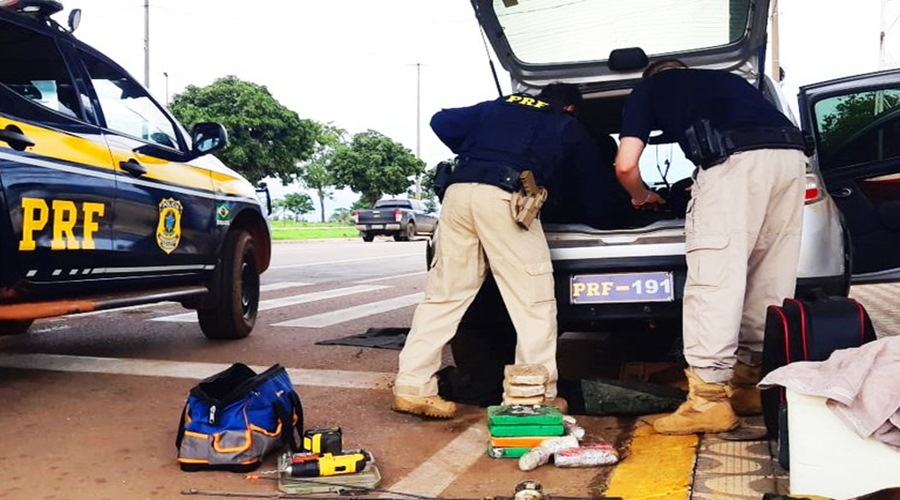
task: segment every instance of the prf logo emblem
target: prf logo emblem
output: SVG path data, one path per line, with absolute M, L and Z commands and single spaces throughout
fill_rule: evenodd
M 179 246 L 181 233 L 181 218 L 183 210 L 183 206 L 181 202 L 171 198 L 161 200 L 159 204 L 159 220 L 156 235 L 157 242 L 160 248 L 169 255 Z
M 534 98 L 522 95 L 518 95 L 514 94 L 507 97 L 505 102 L 527 106 L 539 109 L 542 109 L 550 106 L 550 104 L 544 101 L 539 100 Z

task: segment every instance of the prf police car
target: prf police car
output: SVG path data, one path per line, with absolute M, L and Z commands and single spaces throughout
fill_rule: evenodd
M 200 123 L 189 133 L 139 84 L 118 65 L 71 35 L 81 12 L 73 10 L 66 30 L 49 17 L 63 8 L 54 0 L 0 0 L 0 251 L 0 334 L 24 333 L 35 319 L 161 301 L 177 301 L 197 311 L 202 332 L 211 339 L 234 339 L 248 336 L 256 320 L 259 296 L 259 275 L 270 265 L 271 233 L 252 184 L 209 154 L 226 146 L 226 132 L 220 124 Z

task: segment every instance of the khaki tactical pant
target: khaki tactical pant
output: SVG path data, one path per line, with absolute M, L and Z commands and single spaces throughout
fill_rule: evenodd
M 549 249 L 539 220 L 535 220 L 528 231 L 519 227 L 512 217 L 510 207 L 511 193 L 490 185 L 471 183 L 452 184 L 446 191 L 440 219 L 434 265 L 428 275 L 424 300 L 415 310 L 411 329 L 399 358 L 399 368 L 394 387 L 395 395 L 432 396 L 438 393 L 436 374 L 440 367 L 443 348 L 453 337 L 464 314 L 474 299 L 484 281 L 489 266 L 517 333 L 516 363 L 543 364 L 551 374 L 545 396 L 556 397 L 557 368 L 556 364 L 557 314 Z
M 726 382 L 731 378 L 736 360 L 755 365 L 761 362 L 766 306 L 778 304 L 794 294 L 799 255 L 804 201 L 806 157 L 797 150 L 755 150 L 732 155 L 724 164 L 696 172 L 686 219 L 686 254 L 688 274 L 684 292 L 683 312 L 684 352 L 687 362 L 704 381 L 710 383 Z

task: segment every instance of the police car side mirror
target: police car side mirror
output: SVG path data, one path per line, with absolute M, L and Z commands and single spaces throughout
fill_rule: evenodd
M 68 23 L 69 31 L 73 33 L 79 27 L 81 19 L 81 15 L 82 13 L 81 9 L 73 9 L 70 13 L 68 17 Z
M 223 148 L 227 145 L 227 133 L 224 127 L 220 123 L 204 122 L 194 124 L 191 134 L 193 145 L 192 153 L 197 157 L 214 152 Z

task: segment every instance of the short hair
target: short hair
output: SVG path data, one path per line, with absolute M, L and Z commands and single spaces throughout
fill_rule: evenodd
M 551 83 L 544 87 L 537 97 L 551 104 L 551 106 L 561 109 L 569 105 L 573 105 L 577 108 L 582 104 L 583 98 L 578 86 L 574 84 L 560 83 Z
M 671 58 L 669 59 L 664 59 L 653 63 L 645 69 L 642 75 L 643 78 L 647 78 L 669 69 L 685 69 L 689 67 L 682 61 L 678 59 Z

